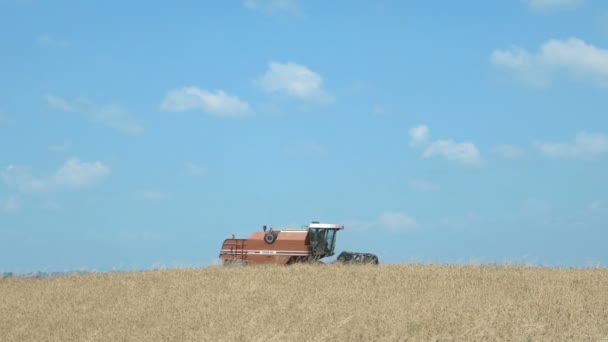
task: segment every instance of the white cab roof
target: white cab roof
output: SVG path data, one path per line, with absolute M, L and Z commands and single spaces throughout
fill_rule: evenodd
M 313 228 L 332 229 L 344 229 L 344 225 L 335 224 L 321 223 L 312 223 L 307 227 L 309 228 Z

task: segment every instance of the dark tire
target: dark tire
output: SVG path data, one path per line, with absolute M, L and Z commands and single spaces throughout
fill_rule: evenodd
M 264 241 L 268 244 L 273 244 L 276 240 L 276 235 L 273 233 L 266 233 L 264 237 Z

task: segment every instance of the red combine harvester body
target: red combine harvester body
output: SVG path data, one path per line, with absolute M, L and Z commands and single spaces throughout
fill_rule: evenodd
M 238 263 L 249 264 L 289 264 L 303 262 L 314 262 L 326 257 L 334 255 L 334 251 L 337 231 L 344 229 L 343 225 L 312 222 L 309 226 L 298 228 L 287 228 L 280 230 L 274 230 L 265 226 L 261 232 L 253 232 L 247 239 L 229 238 L 224 241 L 219 256 L 226 264 Z

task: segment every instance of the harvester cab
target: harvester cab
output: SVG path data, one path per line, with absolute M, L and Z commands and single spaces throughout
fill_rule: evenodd
M 308 226 L 307 243 L 310 246 L 313 257 L 318 258 L 318 259 L 334 255 L 334 252 L 336 240 L 336 234 L 338 230 L 345 229 L 343 225 L 313 222 Z

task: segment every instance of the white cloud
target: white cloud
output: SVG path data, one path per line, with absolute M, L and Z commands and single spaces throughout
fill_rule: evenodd
M 42 192 L 56 190 L 64 188 L 87 188 L 93 186 L 110 174 L 110 168 L 99 161 L 93 162 L 81 162 L 78 158 L 73 158 L 68 160 L 56 171 L 51 176 L 43 177 L 36 177 L 31 174 L 30 169 L 26 167 L 10 165 L 3 170 L 0 175 L 4 182 L 8 185 L 14 187 L 23 192 Z
M 346 222 L 345 226 L 349 227 L 356 230 L 384 230 L 395 233 L 404 231 L 408 231 L 416 228 L 417 224 L 416 220 L 412 217 L 400 211 L 386 211 L 380 215 L 377 219 L 366 221 L 355 220 Z
M 292 14 L 296 15 L 300 14 L 300 7 L 298 1 L 294 0 L 246 0 L 242 3 L 247 9 L 255 11 L 259 11 L 263 12 L 267 14 L 281 14 L 279 13 Z
M 48 179 L 39 178 L 32 176 L 30 169 L 26 167 L 20 166 L 10 165 L 4 169 L 1 174 L 3 181 L 8 185 L 16 188 L 20 191 L 27 192 L 43 192 L 49 190 L 51 181 Z
M 409 130 L 410 141 L 410 145 L 413 147 L 419 146 L 428 142 L 429 138 L 429 130 L 427 126 L 425 125 L 421 125 L 414 127 Z
M 435 141 L 425 149 L 422 155 L 424 158 L 428 158 L 436 156 L 441 156 L 448 160 L 457 161 L 468 164 L 477 164 L 481 163 L 481 157 L 475 145 L 471 143 L 458 143 L 451 140 L 438 140 Z
M 549 10 L 572 9 L 577 7 L 584 1 L 580 0 L 527 0 L 530 7 L 536 10 L 546 11 Z
M 144 129 L 140 123 L 130 118 L 129 110 L 122 106 L 113 104 L 100 106 L 93 103 L 89 100 L 85 98 L 79 98 L 73 101 L 69 101 L 59 97 L 47 94 L 44 98 L 49 107 L 61 111 L 68 113 L 75 113 L 83 116 L 92 121 L 123 132 L 131 134 L 135 134 L 142 133 Z
M 297 156 L 307 155 L 318 156 L 323 156 L 328 154 L 328 151 L 326 147 L 316 142 L 312 141 L 303 141 L 286 146 L 283 150 L 286 154 Z
M 0 211 L 6 211 L 6 212 L 10 211 L 14 211 L 18 210 L 21 206 L 21 203 L 14 197 L 9 197 L 8 198 L 4 198 L 4 199 L 0 198 Z
M 504 144 L 500 144 L 498 145 L 497 145 L 492 148 L 492 152 L 504 158 L 511 159 L 517 159 L 522 158 L 525 154 L 523 150 L 517 147 L 510 145 Z
M 429 129 L 425 124 L 411 128 L 409 131 L 410 141 L 410 146 L 421 151 L 422 158 L 430 158 L 438 156 L 451 161 L 456 161 L 464 164 L 473 165 L 480 165 L 483 161 L 477 148 L 473 143 L 467 142 L 462 143 L 451 140 L 430 140 L 429 135 Z
M 601 201 L 597 200 L 596 200 L 592 202 L 590 206 L 590 209 L 595 211 L 603 208 L 603 203 Z
M 439 185 L 435 184 L 435 183 L 423 180 L 417 179 L 410 179 L 408 182 L 409 187 L 410 187 L 417 190 L 430 192 L 437 191 L 440 189 Z
M 335 101 L 334 97 L 323 89 L 323 80 L 320 75 L 305 66 L 294 63 L 284 63 L 270 62 L 266 73 L 256 81 L 260 88 L 269 93 L 279 93 L 306 101 L 322 104 L 330 104 Z
M 533 63 L 533 56 L 527 51 L 519 47 L 513 47 L 509 50 L 497 50 L 499 49 L 493 51 L 490 58 L 492 63 L 496 65 L 514 69 L 518 69 L 528 67 Z
M 502 50 L 498 49 L 493 51 L 490 57 L 491 63 L 497 67 L 503 68 L 512 71 L 516 77 L 531 85 L 543 85 L 549 82 L 551 76 L 563 73 L 577 80 L 587 80 L 603 86 L 608 86 L 608 50 L 596 47 L 576 38 L 572 38 L 565 40 L 550 40 L 544 43 L 535 54 L 518 47 Z
M 55 109 L 66 112 L 72 112 L 75 110 L 71 104 L 66 100 L 52 95 L 47 95 L 44 97 L 46 101 L 48 106 L 54 109 Z
M 52 179 L 53 183 L 59 186 L 63 186 L 75 188 L 82 188 L 91 186 L 95 184 L 110 173 L 110 168 L 98 161 L 90 163 L 80 161 L 79 159 L 74 158 L 69 160 L 58 170 L 57 170 Z
M 179 89 L 175 89 L 168 92 L 160 106 L 162 111 L 175 112 L 179 112 L 191 110 L 201 110 L 213 115 L 226 118 L 239 118 L 252 115 L 253 111 L 248 103 L 235 96 L 229 95 L 220 89 L 214 93 L 197 87 L 186 87 Z
M 535 147 L 545 156 L 553 158 L 569 158 L 592 159 L 608 155 L 608 135 L 583 132 L 576 133 L 575 141 L 572 143 L 537 142 L 534 143 Z

